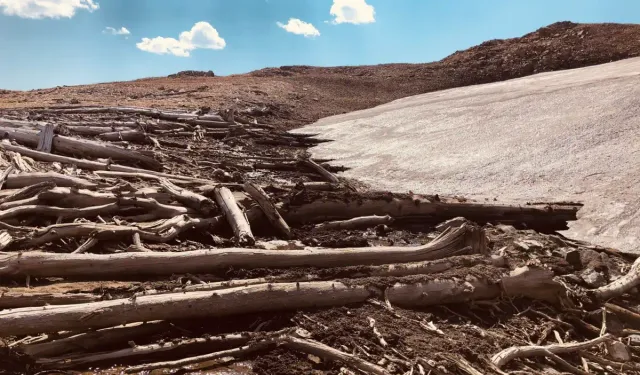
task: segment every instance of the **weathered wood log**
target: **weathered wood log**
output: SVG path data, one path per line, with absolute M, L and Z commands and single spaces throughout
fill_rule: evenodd
M 0 254 L 0 275 L 27 274 L 34 276 L 56 276 L 95 277 L 108 275 L 112 277 L 134 274 L 155 275 L 165 275 L 175 273 L 188 273 L 209 272 L 213 269 L 230 267 L 239 268 L 280 268 L 306 266 L 326 268 L 339 266 L 380 265 L 392 263 L 403 263 L 439 259 L 457 254 L 468 246 L 473 246 L 473 253 L 483 253 L 486 249 L 486 243 L 478 237 L 485 237 L 483 232 L 466 226 L 443 234 L 428 244 L 416 247 L 384 247 L 337 249 L 291 250 L 214 249 L 174 253 L 141 253 L 104 255 L 84 254 L 77 255 L 35 252 L 22 253 L 19 258 L 11 254 Z M 28 244 L 35 246 L 63 237 L 86 237 L 95 232 L 100 236 L 108 238 L 131 236 L 139 230 L 134 227 L 88 224 L 55 225 L 55 231 L 46 228 Z
M 13 238 L 9 233 L 9 232 L 5 230 L 1 230 L 3 231 L 0 231 L 0 250 L 2 250 L 11 244 L 13 240 Z
M 145 132 L 138 130 L 124 130 L 122 131 L 118 131 L 103 133 L 98 136 L 98 138 L 104 141 L 120 141 L 139 142 L 143 142 L 147 141 L 148 136 Z
M 460 216 L 479 224 L 492 223 L 499 223 L 522 226 L 544 232 L 567 229 L 567 222 L 577 220 L 577 212 L 581 206 L 575 205 L 521 206 L 472 203 L 444 202 L 419 196 L 397 196 L 381 193 L 377 196 L 370 194 L 365 194 L 347 201 L 343 196 L 332 198 L 329 192 L 327 197 L 312 202 L 299 205 L 289 205 L 286 209 L 281 209 L 281 214 L 289 224 L 309 223 L 349 219 L 362 216 L 381 215 L 389 215 L 397 219 L 408 217 L 419 217 L 428 222 L 435 224 Z
M 81 254 L 86 252 L 93 247 L 99 242 L 94 236 L 90 237 L 83 243 L 74 251 L 73 250 L 72 254 Z
M 291 238 L 292 236 L 291 229 L 281 215 L 264 190 L 255 184 L 247 182 L 243 185 L 246 192 L 256 201 L 271 224 L 277 229 L 287 238 Z
M 21 173 L 8 176 L 5 185 L 9 189 L 18 189 L 28 187 L 37 184 L 48 182 L 53 182 L 56 186 L 65 187 L 71 187 L 91 189 L 98 187 L 98 184 L 94 183 L 82 178 L 62 174 L 54 172 L 48 172 L 44 173 L 38 172 L 32 172 L 30 173 Z
M 344 229 L 367 228 L 374 227 L 378 225 L 390 225 L 395 220 L 391 217 L 387 215 L 385 216 L 372 216 L 360 217 L 342 221 L 335 221 L 323 223 L 316 225 L 315 229 L 320 230 L 339 230 Z
M 166 178 L 170 181 L 177 184 L 211 183 L 211 180 L 202 179 L 191 177 L 184 176 L 172 175 L 161 173 L 149 173 L 149 171 L 144 170 L 141 172 L 127 172 L 108 170 L 99 170 L 95 172 L 95 174 L 102 177 L 119 177 L 128 178 L 149 179 L 158 181 L 162 178 Z
M 112 345 L 153 334 L 166 331 L 172 329 L 168 322 L 154 321 L 156 322 L 136 323 L 89 332 L 41 343 L 37 343 L 19 346 L 21 351 L 33 358 L 39 358 L 59 356 L 63 354 L 80 350 L 85 351 L 89 351 Z
M 232 316 L 238 314 L 299 309 L 313 307 L 325 307 L 364 302 L 374 296 L 380 296 L 381 292 L 364 285 L 346 285 L 340 282 L 325 281 L 321 282 L 266 284 L 215 291 L 193 292 L 140 296 L 136 298 L 105 301 L 83 304 L 18 309 L 0 311 L 0 336 L 26 335 L 35 333 L 108 327 L 130 322 L 172 319 L 179 315 L 182 319 Z M 482 300 L 498 298 L 502 295 L 509 297 L 516 296 L 503 290 L 500 283 L 494 283 L 484 279 L 478 279 L 470 274 L 462 279 L 437 279 L 415 284 L 396 284 L 386 289 L 385 294 L 391 304 L 401 306 L 427 306 L 437 304 L 460 303 L 472 300 Z M 530 280 L 516 275 L 523 287 L 517 295 L 527 296 L 531 289 L 542 288 L 538 279 Z M 505 275 L 503 282 L 513 277 Z M 546 297 L 550 299 L 555 290 Z
M 6 181 L 8 177 L 15 169 L 16 168 L 12 165 L 9 165 L 0 175 L 0 189 L 3 189 L 5 186 Z
M 76 139 L 58 135 L 53 140 L 53 150 L 57 153 L 69 155 L 77 155 L 101 158 L 110 158 L 114 160 L 121 160 L 139 163 L 144 166 L 153 170 L 160 170 L 162 167 L 161 163 L 151 157 L 138 152 L 99 142 L 82 139 Z M 36 147 L 38 143 L 39 139 L 38 133 L 20 129 L 0 128 L 0 134 L 3 134 L 5 138 L 8 138 L 22 144 L 32 147 Z
M 144 198 L 152 199 L 162 204 L 166 204 L 171 202 L 171 196 L 154 188 L 144 188 L 131 192 L 123 192 L 118 194 L 110 193 L 97 192 L 85 189 L 77 189 L 65 187 L 57 187 L 41 192 L 37 197 L 41 202 L 50 203 L 55 203 L 55 206 L 81 208 L 107 204 L 116 203 L 123 198 L 139 199 Z
M 13 292 L 2 292 L 0 295 L 0 309 L 7 309 L 51 305 L 65 305 L 100 301 L 101 297 L 93 294 L 85 293 L 35 293 L 31 292 L 27 293 Z
M 44 128 L 40 131 L 39 140 L 36 150 L 41 152 L 50 153 L 52 149 L 53 140 L 55 135 L 54 134 L 54 124 L 46 124 Z
M 105 124 L 104 126 L 100 126 L 97 124 L 89 126 L 69 126 L 65 125 L 64 129 L 73 135 L 90 136 L 98 136 L 102 134 L 113 132 L 126 131 L 132 128 L 136 128 L 138 125 L 132 122 L 131 125 L 109 126 L 109 124 Z
M 640 258 L 638 258 L 632 265 L 628 273 L 611 283 L 593 291 L 594 297 L 601 301 L 605 301 L 612 298 L 620 296 L 630 290 L 639 285 L 640 285 Z
M 167 179 L 161 178 L 159 182 L 163 189 L 175 199 L 186 206 L 200 212 L 206 216 L 210 216 L 216 213 L 216 207 L 214 202 L 210 199 L 204 196 L 176 186 Z
M 131 167 L 115 164 L 105 163 L 83 159 L 79 159 L 75 158 L 41 152 L 24 147 L 4 143 L 0 143 L 0 149 L 16 152 L 30 157 L 36 160 L 48 162 L 58 162 L 73 165 L 83 169 L 98 171 L 102 171 L 121 172 L 128 176 L 126 173 L 151 175 L 165 178 L 197 182 L 205 184 L 212 181 L 183 176 L 175 175 L 138 168 Z
M 51 181 L 44 181 L 28 186 L 16 191 L 13 191 L 10 195 L 4 196 L 0 199 L 0 205 L 7 203 L 21 200 L 31 198 L 37 195 L 46 190 L 54 189 L 56 186 L 55 182 Z
M 525 358 L 535 356 L 543 356 L 548 352 L 555 354 L 559 354 L 570 353 L 588 349 L 601 343 L 613 339 L 613 335 L 608 334 L 585 342 L 560 344 L 554 344 L 546 346 L 534 346 L 510 347 L 494 355 L 490 361 L 499 368 L 503 367 L 512 360 L 518 358 Z
M 340 182 L 337 176 L 330 172 L 320 165 L 312 160 L 308 159 L 301 161 L 301 164 L 319 174 L 327 181 L 331 183 L 336 184 Z
M 109 360 L 119 360 L 119 361 L 153 355 L 160 353 L 164 353 L 169 356 L 173 352 L 182 350 L 197 351 L 211 351 L 212 348 L 221 347 L 232 347 L 246 344 L 258 335 L 250 332 L 245 333 L 231 334 L 216 336 L 210 336 L 199 338 L 193 338 L 159 344 L 140 345 L 115 351 L 109 351 L 97 353 L 85 353 L 77 354 L 55 358 L 41 358 L 35 361 L 37 364 L 47 368 L 72 368 Z
M 226 219 L 234 232 L 237 243 L 243 245 L 253 245 L 255 242 L 250 226 L 244 213 L 240 210 L 234 197 L 230 190 L 224 187 L 219 187 L 214 190 L 214 195 L 216 202 L 223 212 Z

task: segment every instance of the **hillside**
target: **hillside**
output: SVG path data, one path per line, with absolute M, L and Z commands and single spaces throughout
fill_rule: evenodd
M 276 118 L 288 128 L 311 122 L 323 117 L 371 107 L 407 96 L 455 87 L 492 82 L 530 75 L 535 73 L 588 66 L 640 55 L 640 25 L 604 24 L 578 24 L 560 21 L 519 38 L 489 41 L 463 51 L 459 51 L 438 62 L 422 64 L 391 64 L 371 66 L 321 68 L 304 66 L 295 66 L 264 69 L 246 74 L 223 77 L 150 78 L 133 81 L 36 90 L 26 92 L 0 91 L 0 108 L 43 106 L 67 104 L 113 104 L 144 106 L 196 108 L 202 106 L 217 108 L 230 106 L 266 108 L 267 117 Z

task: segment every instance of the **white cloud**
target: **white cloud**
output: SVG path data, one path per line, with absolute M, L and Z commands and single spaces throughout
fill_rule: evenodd
M 127 28 L 123 27 L 119 28 L 121 29 L 116 29 L 112 27 L 106 27 L 103 31 L 104 34 L 119 35 L 129 35 L 131 34 L 129 30 Z
M 0 8 L 5 15 L 34 19 L 51 18 L 70 18 L 74 16 L 77 10 L 85 10 L 92 12 L 99 8 L 99 4 L 94 0 L 0 0 Z
M 136 44 L 137 48 L 144 51 L 159 54 L 171 54 L 182 57 L 189 57 L 192 50 L 199 49 L 212 49 L 217 50 L 225 48 L 226 44 L 225 40 L 221 37 L 216 29 L 206 22 L 198 22 L 192 27 L 190 31 L 185 31 L 180 34 L 179 39 L 162 37 L 148 38 L 143 38 L 142 41 Z
M 358 24 L 375 23 L 375 10 L 373 6 L 366 3 L 366 0 L 334 0 L 329 14 L 336 17 L 333 22 L 337 24 L 345 23 Z
M 313 37 L 320 36 L 320 32 L 310 23 L 305 22 L 299 19 L 290 18 L 287 24 L 284 24 L 280 22 L 277 22 L 277 25 L 287 31 L 287 32 L 308 37 Z

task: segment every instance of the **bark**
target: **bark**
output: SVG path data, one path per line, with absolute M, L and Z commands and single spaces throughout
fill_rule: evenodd
M 481 224 L 490 223 L 501 223 L 519 226 L 524 224 L 527 228 L 541 231 L 560 230 L 567 229 L 567 222 L 576 220 L 579 206 L 567 205 L 534 206 L 518 206 L 471 203 L 445 202 L 437 200 L 430 200 L 423 197 L 390 197 L 386 196 L 378 198 L 364 196 L 360 199 L 327 198 L 299 205 L 290 206 L 285 210 L 281 208 L 281 212 L 286 221 L 291 224 L 319 222 L 349 219 L 362 216 L 381 215 L 389 215 L 397 219 L 405 217 L 422 217 L 425 221 L 437 224 L 443 221 L 457 217 L 464 217 L 468 220 Z
M 8 189 L 18 189 L 23 188 L 37 184 L 48 182 L 53 182 L 56 186 L 65 187 L 71 187 L 93 189 L 99 186 L 98 185 L 85 179 L 61 174 L 54 172 L 48 172 L 44 173 L 40 172 L 34 172 L 30 173 L 22 173 L 8 176 L 5 185 Z
M 372 216 L 360 217 L 342 221 L 336 221 L 328 222 L 316 225 L 315 229 L 324 230 L 337 230 L 346 229 L 367 228 L 374 227 L 378 225 L 390 225 L 394 220 L 393 218 L 387 215 L 385 216 L 377 216 Z
M 190 177 L 175 175 L 144 169 L 131 167 L 115 164 L 106 163 L 52 154 L 45 153 L 19 146 L 0 143 L 0 149 L 16 152 L 40 161 L 49 162 L 58 162 L 76 166 L 82 169 L 97 171 L 103 171 L 122 172 L 126 176 L 132 176 L 125 173 L 134 174 L 138 173 L 173 179 L 197 182 L 205 184 L 211 182 L 208 180 L 198 179 Z
M 255 242 L 250 226 L 244 213 L 240 210 L 232 193 L 230 190 L 224 187 L 219 187 L 214 190 L 214 196 L 217 203 L 231 227 L 235 235 L 236 242 L 241 245 L 253 245 Z
M 82 304 L 19 309 L 0 312 L 0 337 L 69 330 L 80 330 L 113 326 L 129 322 L 174 319 L 177 315 L 183 319 L 228 317 L 240 314 L 337 306 L 364 302 L 374 296 L 381 297 L 381 292 L 364 285 L 346 285 L 340 282 L 322 281 L 323 282 L 264 284 L 216 291 L 190 292 L 141 296 L 134 299 L 113 300 Z M 460 303 L 476 300 L 494 299 L 502 296 L 515 297 L 502 290 L 501 285 L 469 275 L 461 279 L 437 279 L 416 284 L 396 284 L 386 289 L 385 295 L 391 304 L 409 307 L 423 307 L 437 304 Z M 543 287 L 536 279 L 530 280 L 522 279 L 522 285 L 526 287 L 520 294 L 527 294 L 528 290 Z M 504 276 L 503 282 L 512 276 Z M 509 354 L 508 359 L 516 358 Z
M 256 201 L 271 224 L 283 234 L 288 239 L 292 237 L 291 229 L 281 215 L 264 190 L 257 185 L 252 183 L 244 183 L 244 190 Z
M 306 167 L 321 175 L 328 182 L 336 184 L 340 182 L 337 176 L 332 173 L 328 171 L 323 167 L 317 163 L 311 160 L 305 160 L 300 163 Z
M 40 358 L 58 356 L 63 354 L 80 350 L 88 351 L 112 345 L 153 334 L 166 331 L 171 329 L 170 323 L 164 322 L 159 322 L 136 323 L 89 332 L 47 342 L 24 345 L 20 347 L 21 351 L 33 358 Z
M 581 351 L 592 347 L 609 340 L 613 339 L 612 335 L 608 334 L 588 341 L 576 343 L 554 344 L 546 346 L 533 346 L 510 347 L 494 355 L 491 360 L 498 368 L 501 368 L 511 361 L 518 358 L 524 358 L 536 356 L 543 356 L 548 352 L 555 354 L 563 354 Z
M 620 296 L 639 285 L 640 285 L 640 258 L 638 258 L 632 265 L 628 273 L 611 283 L 593 291 L 594 297 L 601 301 L 604 301 Z
M 0 309 L 11 309 L 15 308 L 28 307 L 52 305 L 65 305 L 100 301 L 101 297 L 96 295 L 85 293 L 30 293 L 8 292 L 0 293 Z
M 51 153 L 52 149 L 52 145 L 54 137 L 54 124 L 47 124 L 41 131 L 39 137 L 39 141 L 37 146 L 37 150 L 43 152 L 47 153 Z
M 200 212 L 206 216 L 210 216 L 216 213 L 216 207 L 214 202 L 210 199 L 204 196 L 179 187 L 173 184 L 168 180 L 163 178 L 159 180 L 160 184 L 164 190 L 180 203 L 195 210 Z
M 130 162 L 139 163 L 144 166 L 153 170 L 158 170 L 162 168 L 161 163 L 151 157 L 138 152 L 99 142 L 82 139 L 78 139 L 57 135 L 53 141 L 53 148 L 57 153 L 69 155 L 78 155 L 99 158 L 110 158 L 114 160 L 122 160 Z M 39 140 L 39 136 L 37 132 L 7 128 L 0 128 L 0 133 L 3 133 L 5 137 L 25 145 L 32 147 L 36 147 Z

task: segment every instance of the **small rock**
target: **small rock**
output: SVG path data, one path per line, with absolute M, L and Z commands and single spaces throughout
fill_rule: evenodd
M 527 251 L 530 249 L 529 245 L 528 245 L 524 242 L 514 242 L 514 244 L 516 247 L 521 249 Z
M 606 280 L 602 274 L 592 269 L 586 269 L 581 275 L 584 282 L 589 286 L 593 288 L 597 288 L 606 285 Z
M 513 233 L 517 232 L 517 229 L 511 225 L 499 224 L 500 225 L 496 225 L 495 227 L 500 230 L 504 233 Z
M 611 358 L 619 362 L 625 362 L 630 361 L 631 357 L 627 348 L 622 342 L 616 341 L 610 341 L 606 343 L 607 350 Z

